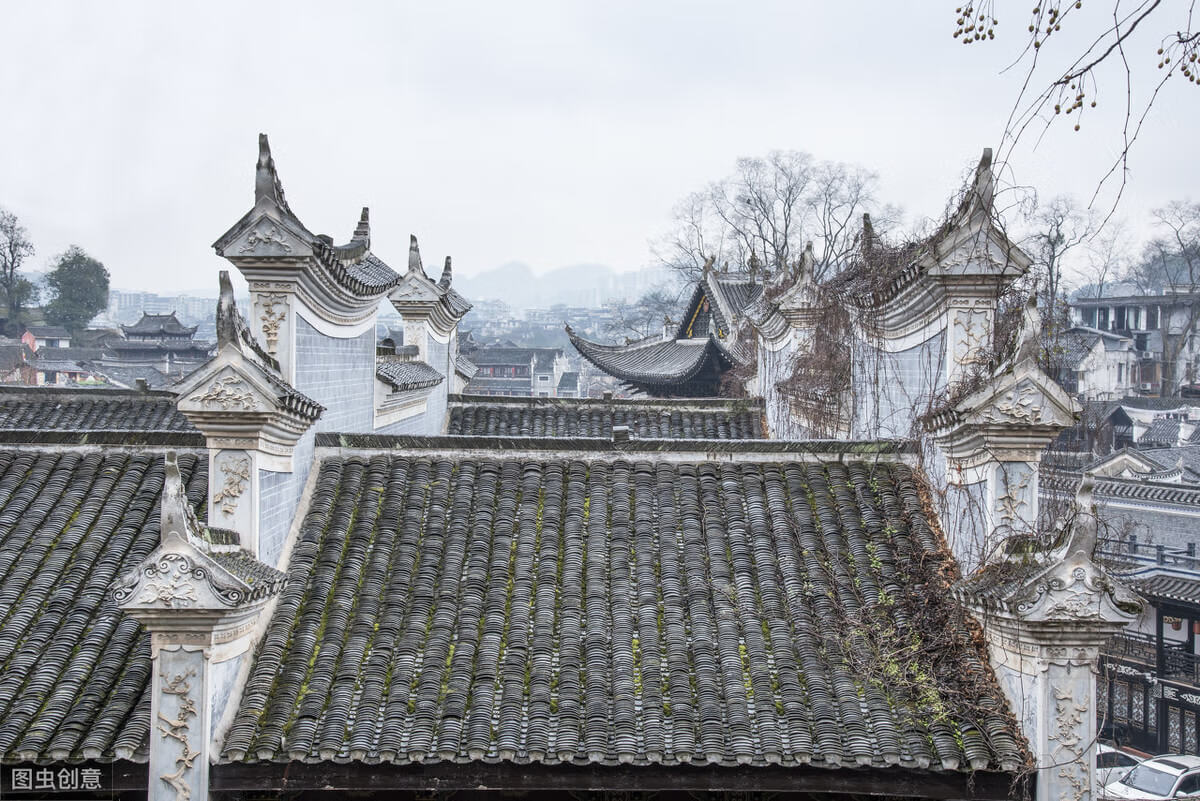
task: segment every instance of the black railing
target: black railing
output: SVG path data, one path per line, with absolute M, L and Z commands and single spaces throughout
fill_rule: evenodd
M 1113 637 L 1104 649 L 1106 656 L 1146 666 L 1148 673 L 1157 673 L 1158 661 L 1156 640 L 1154 636 L 1134 632 L 1132 633 L 1121 633 Z M 1165 671 L 1161 678 L 1185 682 L 1196 687 L 1200 687 L 1200 656 L 1188 653 L 1182 644 L 1163 642 Z

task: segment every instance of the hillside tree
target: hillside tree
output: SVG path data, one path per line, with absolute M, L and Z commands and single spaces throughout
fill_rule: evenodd
M 55 264 L 45 280 L 51 297 L 45 307 L 45 315 L 48 323 L 63 326 L 73 333 L 85 328 L 93 317 L 107 307 L 110 275 L 103 264 L 90 256 L 79 246 L 73 245 L 55 260 Z
M 35 287 L 22 273 L 23 264 L 35 251 L 26 230 L 15 214 L 0 208 L 0 294 L 2 294 L 10 333 L 18 333 L 23 321 L 25 307 L 35 300 Z

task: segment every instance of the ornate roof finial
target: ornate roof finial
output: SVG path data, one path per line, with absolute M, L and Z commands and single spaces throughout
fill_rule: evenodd
M 169 539 L 176 538 L 186 541 L 189 535 L 199 536 L 201 530 L 193 509 L 187 498 L 183 483 L 176 452 L 168 451 L 165 455 L 164 483 L 161 498 L 160 525 L 160 543 L 165 542 Z
M 707 278 L 709 274 L 713 271 L 713 267 L 715 262 L 715 254 L 705 258 L 702 268 L 702 277 Z
M 863 220 L 861 242 L 861 249 L 864 256 L 870 252 L 876 246 L 875 235 L 869 213 L 863 213 Z
M 443 270 L 438 282 L 438 286 L 443 289 L 450 289 L 452 278 L 451 256 L 447 256 L 444 265 Z
M 267 134 L 259 133 L 259 154 L 256 167 L 255 190 L 255 200 L 256 204 L 265 198 L 270 199 L 290 214 L 290 210 L 287 206 L 283 191 L 270 150 Z
M 220 292 L 216 315 L 216 330 L 219 349 L 229 344 L 240 345 L 239 340 L 238 312 L 231 281 L 229 271 L 223 269 L 219 274 Z
M 755 278 L 761 265 L 759 261 L 756 253 L 752 250 L 749 261 L 749 270 L 751 278 Z
M 972 189 L 976 202 L 983 211 L 990 213 L 993 207 L 994 193 L 994 177 L 992 169 L 992 161 L 993 153 L 991 148 L 985 148 L 978 164 Z
M 1066 555 L 1080 553 L 1090 559 L 1095 551 L 1098 539 L 1098 522 L 1095 512 L 1094 494 L 1095 478 L 1091 473 L 1084 473 L 1073 506 L 1073 516 L 1070 536 L 1066 549 Z
M 1040 346 L 1041 316 L 1037 306 L 1036 284 L 1025 305 L 1021 326 L 1017 336 L 1017 342 L 1012 363 L 1015 365 L 1027 360 L 1036 361 Z
M 352 241 L 357 241 L 364 242 L 369 249 L 370 243 L 370 234 L 369 211 L 369 207 L 363 207 L 359 221 L 352 237 Z
M 804 283 L 811 281 L 815 273 L 815 268 L 816 260 L 812 241 L 808 239 L 797 266 L 798 273 L 797 278 L 798 281 Z
M 416 235 L 410 235 L 410 247 L 408 263 L 408 270 L 411 274 L 414 270 L 424 276 L 425 274 L 420 257 L 418 241 Z

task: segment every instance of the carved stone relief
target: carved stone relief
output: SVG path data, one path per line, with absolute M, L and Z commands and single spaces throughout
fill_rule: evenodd
M 189 399 L 194 402 L 199 403 L 209 408 L 219 407 L 223 410 L 256 410 L 259 406 L 258 400 L 243 380 L 239 376 L 228 375 L 213 382 L 205 392 L 192 395 Z
M 235 606 L 244 600 L 245 593 L 242 588 L 217 582 L 208 568 L 195 562 L 183 553 L 167 551 L 121 578 L 121 584 L 112 590 L 112 596 L 118 604 L 145 604 L 174 609 L 195 607 L 202 599 L 196 592 L 201 590 L 212 595 L 218 603 L 227 606 Z
M 1072 668 L 1068 666 L 1058 672 L 1057 680 L 1050 687 L 1054 697 L 1055 713 L 1054 723 L 1047 737 L 1050 751 L 1051 764 L 1057 766 L 1056 777 L 1062 782 L 1062 788 L 1070 793 L 1056 796 L 1081 801 L 1091 795 L 1091 773 L 1085 759 L 1088 748 L 1086 722 L 1090 707 L 1087 693 L 1077 693 L 1071 680 Z
M 243 245 L 239 250 L 240 254 L 258 252 L 260 247 L 265 251 L 273 247 L 281 250 L 285 253 L 291 253 L 292 248 L 284 236 L 278 225 L 268 221 L 263 221 L 250 233 Z
M 274 356 L 277 352 L 280 326 L 287 314 L 287 295 L 278 293 L 260 294 L 258 301 L 262 309 L 260 317 L 261 327 L 267 346 L 268 352 Z
M 995 518 L 997 527 L 1007 527 L 1011 529 L 1024 529 L 1032 526 L 1034 517 L 1032 484 L 1035 476 L 1033 469 L 1028 465 L 1021 463 L 1013 464 L 1003 464 L 997 469 L 996 482 L 996 499 Z
M 979 361 L 980 355 L 990 339 L 991 315 L 989 310 L 971 309 L 955 309 L 953 316 L 951 340 L 953 344 L 952 357 L 956 366 L 964 367 Z
M 213 496 L 212 501 L 214 506 L 219 504 L 222 512 L 226 516 L 231 516 L 236 512 L 239 499 L 243 494 L 250 479 L 251 463 L 249 457 L 229 457 L 220 462 L 219 469 L 224 477 L 222 486 Z
M 989 409 L 991 422 L 1015 422 L 1029 424 L 1039 424 L 1054 421 L 1044 408 L 1044 398 L 1040 390 L 1032 384 L 1024 383 L 1009 391 Z
M 190 801 L 193 792 L 187 778 L 200 752 L 193 750 L 191 742 L 190 720 L 197 716 L 196 700 L 191 697 L 192 686 L 190 680 L 195 677 L 195 669 L 188 669 L 181 673 L 170 674 L 160 670 L 162 684 L 160 689 L 163 696 L 173 696 L 176 700 L 174 717 L 164 714 L 161 702 L 158 714 L 157 728 L 164 739 L 174 740 L 178 743 L 179 753 L 175 760 L 176 771 L 160 775 L 159 779 L 175 790 L 175 801 Z

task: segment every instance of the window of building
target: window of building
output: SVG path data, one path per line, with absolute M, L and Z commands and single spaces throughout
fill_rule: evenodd
M 547 375 L 539 375 L 538 378 L 539 382 L 548 382 L 551 378 Z
M 1146 323 L 1145 327 L 1150 330 L 1158 329 L 1159 325 L 1159 309 L 1157 306 L 1147 307 L 1146 314 Z

